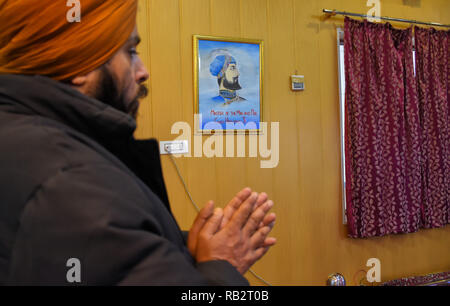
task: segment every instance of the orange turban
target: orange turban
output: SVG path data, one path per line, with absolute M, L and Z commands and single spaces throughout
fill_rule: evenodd
M 79 0 L 81 12 L 81 21 L 70 23 L 67 18 L 68 12 L 75 7 L 69 6 L 67 0 L 0 0 L 0 74 L 12 74 L 43 75 L 58 80 L 68 80 L 78 75 L 82 75 L 92 71 L 104 64 L 120 49 L 130 36 L 136 24 L 137 0 Z

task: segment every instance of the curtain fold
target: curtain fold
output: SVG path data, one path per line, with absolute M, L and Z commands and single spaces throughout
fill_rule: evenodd
M 422 138 L 421 150 L 423 156 L 421 165 L 422 169 L 422 219 L 424 228 L 434 228 L 444 226 L 450 222 L 449 192 L 450 188 L 449 174 L 450 170 L 449 113 L 449 76 L 450 70 L 449 51 L 449 31 L 440 31 L 433 29 L 426 29 L 415 27 L 416 63 L 419 103 Z
M 412 28 L 404 30 L 393 29 L 390 24 L 378 24 L 367 22 L 359 22 L 346 17 L 345 24 L 346 113 L 345 142 L 347 213 L 349 236 L 359 238 L 417 231 L 421 225 L 421 205 L 422 201 L 421 176 L 421 143 L 419 107 L 412 52 Z

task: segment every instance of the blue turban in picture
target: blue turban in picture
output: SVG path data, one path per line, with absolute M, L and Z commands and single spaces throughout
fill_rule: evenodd
M 213 76 L 217 77 L 223 77 L 223 75 L 225 71 L 230 64 L 236 64 L 236 60 L 231 56 L 227 55 L 219 55 L 211 62 L 210 67 L 210 71 Z

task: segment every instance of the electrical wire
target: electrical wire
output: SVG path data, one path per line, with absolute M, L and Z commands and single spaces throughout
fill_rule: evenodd
M 197 212 L 200 212 L 200 209 L 193 199 L 182 176 L 178 167 L 171 153 L 168 154 L 174 165 L 176 169 L 178 175 L 181 181 L 188 196 L 191 202 L 194 206 Z
M 172 162 L 175 167 L 177 173 L 182 183 L 187 194 L 197 213 L 201 211 L 200 210 L 198 206 L 193 199 L 182 176 L 177 164 L 174 159 L 172 154 L 168 151 L 166 150 Z M 249 269 L 249 272 L 255 277 L 259 280 L 266 284 L 268 286 L 274 286 L 268 282 L 261 277 L 257 274 L 251 269 Z
M 354 283 L 359 285 L 360 286 L 366 286 L 363 283 L 364 280 L 366 276 L 367 272 L 366 270 L 362 269 L 358 271 L 354 274 L 353 279 L 353 281 Z M 356 276 L 361 272 L 364 272 L 364 276 L 359 280 L 359 283 L 355 281 Z

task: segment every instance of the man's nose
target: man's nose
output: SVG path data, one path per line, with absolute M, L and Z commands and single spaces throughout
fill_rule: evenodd
M 145 66 L 141 60 L 139 60 L 137 73 L 136 74 L 136 81 L 140 84 L 148 80 L 150 76 L 148 71 Z

